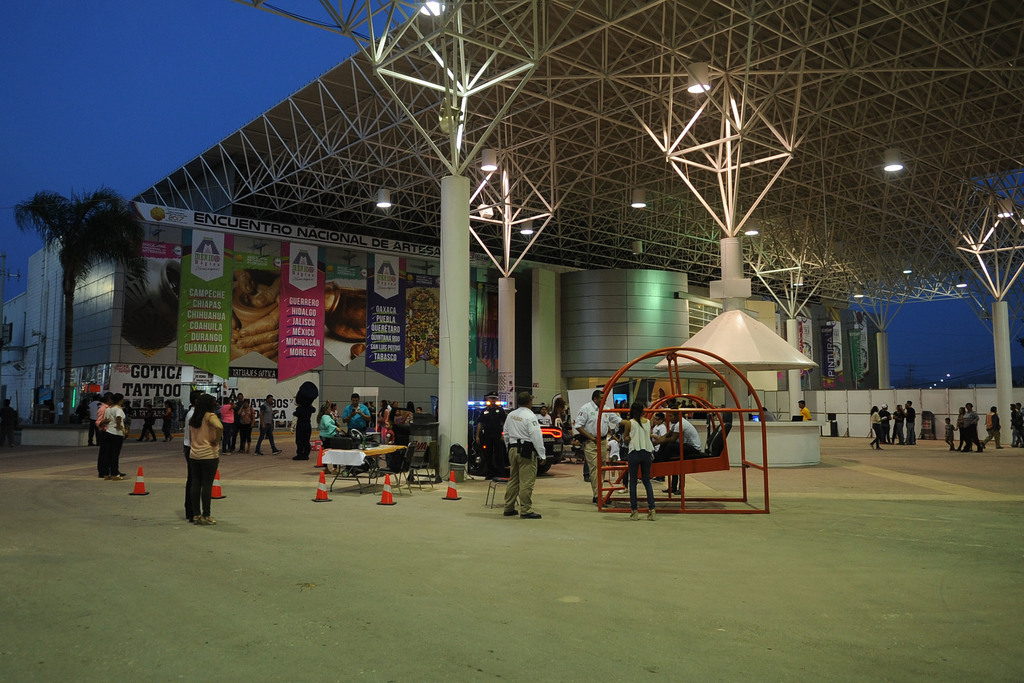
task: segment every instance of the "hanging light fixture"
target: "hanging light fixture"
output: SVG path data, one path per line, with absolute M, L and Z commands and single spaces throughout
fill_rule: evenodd
M 704 62 L 691 63 L 687 68 L 687 72 L 689 77 L 687 91 L 693 94 L 700 94 L 708 91 L 711 89 L 708 63 Z
M 907 267 L 902 270 L 902 272 L 903 274 L 908 275 L 912 273 L 913 271 L 911 268 Z
M 746 236 L 755 236 L 759 234 L 759 220 L 756 218 L 752 218 L 747 221 L 747 227 L 743 234 Z
M 1013 215 L 1013 202 L 1008 198 L 1000 198 L 998 201 L 998 211 L 997 215 L 999 219 L 1011 218 Z
M 380 188 L 377 193 L 376 207 L 383 209 L 389 209 L 392 205 L 390 198 L 390 194 L 389 190 L 385 188 Z
M 481 154 L 481 170 L 488 173 L 496 171 L 498 169 L 497 154 L 494 149 L 484 149 Z
M 634 189 L 632 192 L 631 207 L 639 209 L 646 207 L 646 194 L 644 189 Z
M 494 208 L 486 203 L 480 203 L 478 206 L 478 214 L 481 218 L 490 219 L 494 217 Z
M 897 172 L 904 169 L 901 153 L 898 149 L 892 148 L 885 150 L 883 157 L 884 164 L 883 169 L 887 172 Z
M 642 240 L 637 240 L 633 240 L 632 245 L 632 253 L 638 255 L 643 255 L 643 244 Z
M 955 285 L 956 288 L 961 289 L 967 288 L 967 283 L 959 283 Z
M 526 221 L 521 224 L 520 230 L 520 234 L 525 235 L 531 235 L 534 233 L 533 222 L 532 220 L 530 221 Z
M 445 7 L 441 2 L 431 0 L 424 3 L 424 5 L 419 9 L 420 13 L 426 16 L 432 16 L 437 17 L 444 11 Z

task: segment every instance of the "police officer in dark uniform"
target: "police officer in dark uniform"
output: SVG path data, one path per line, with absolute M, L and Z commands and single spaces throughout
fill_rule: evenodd
M 475 442 L 477 446 L 482 452 L 485 478 L 501 477 L 508 476 L 508 463 L 503 436 L 503 431 L 506 414 L 499 402 L 497 394 L 487 394 L 485 408 L 480 415 L 476 423 Z

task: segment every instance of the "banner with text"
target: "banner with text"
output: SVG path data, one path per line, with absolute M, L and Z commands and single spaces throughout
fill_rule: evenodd
M 231 305 L 232 328 L 230 354 L 230 377 L 248 376 L 248 371 L 260 371 L 275 377 L 278 357 L 278 334 L 282 285 L 281 274 L 281 259 L 275 256 L 235 252 L 232 259 L 234 266 Z
M 358 262 L 344 265 L 328 262 L 325 284 L 324 346 L 327 353 L 334 357 L 344 366 L 364 353 L 366 347 L 367 327 L 367 283 L 368 275 L 364 254 L 353 255 Z
M 828 319 L 823 325 L 822 334 L 825 363 L 831 367 L 831 375 L 823 375 L 823 387 L 827 389 L 841 387 L 844 381 L 844 355 L 842 330 L 839 311 L 832 307 L 826 307 Z M 830 332 L 826 343 L 826 329 Z
M 373 254 L 368 258 L 369 272 L 367 291 L 367 322 L 366 367 L 379 373 L 401 384 L 405 384 L 405 330 L 403 324 L 405 320 L 405 260 L 387 255 Z
M 808 317 L 800 315 L 796 317 L 797 323 L 798 340 L 800 352 L 813 361 L 812 323 Z M 809 375 L 812 370 L 808 369 L 804 369 L 800 371 L 802 377 Z
M 283 264 L 283 291 L 281 311 L 278 370 L 278 380 L 282 381 L 318 367 L 323 363 L 324 333 L 324 296 L 325 278 L 322 250 L 312 246 L 285 242 L 282 246 Z
M 180 303 L 178 319 L 178 360 L 223 377 L 228 377 L 229 349 L 231 337 L 231 308 L 232 268 L 230 256 L 233 240 L 232 235 L 196 230 L 185 230 L 183 238 L 183 248 Z
M 439 359 L 439 318 L 440 314 L 439 277 L 422 274 L 408 274 L 406 278 L 407 284 L 405 299 L 406 303 L 405 322 L 406 365 L 410 366 L 420 361 L 428 362 L 436 367 Z

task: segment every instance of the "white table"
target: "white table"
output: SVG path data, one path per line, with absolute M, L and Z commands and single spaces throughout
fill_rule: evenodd
M 364 486 L 361 476 L 366 478 L 366 485 L 371 487 L 375 485 L 380 477 L 380 464 L 378 458 L 390 452 L 404 448 L 400 446 L 378 446 L 363 450 L 355 449 L 328 449 L 324 450 L 321 462 L 324 466 L 336 466 L 335 476 L 331 483 L 329 490 L 333 491 L 333 484 L 342 476 L 349 476 L 355 479 L 362 494 Z M 353 470 L 348 468 L 362 468 L 365 465 L 366 469 Z

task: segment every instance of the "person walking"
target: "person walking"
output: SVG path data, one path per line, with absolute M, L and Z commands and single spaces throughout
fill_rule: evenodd
M 0 447 L 6 441 L 9 447 L 13 447 L 15 430 L 18 420 L 17 412 L 11 406 L 11 399 L 4 399 L 3 407 L 0 410 Z
M 991 440 L 995 440 L 996 449 L 1002 449 L 1001 442 L 1001 427 L 1000 416 L 998 415 L 996 406 L 992 406 L 986 417 L 986 426 L 987 436 L 982 445 L 987 445 Z
M 277 454 L 281 452 L 275 445 L 274 436 L 275 419 L 274 414 L 274 395 L 268 394 L 264 402 L 260 407 L 260 429 L 259 436 L 254 451 L 254 455 L 259 456 L 265 455 L 259 450 L 265 438 L 267 439 L 272 449 L 272 454 Z
M 537 417 L 532 408 L 532 394 L 524 391 L 517 394 L 517 408 L 508 415 L 505 421 L 505 441 L 509 455 L 510 471 L 505 497 L 504 516 L 519 516 L 523 519 L 541 519 L 541 515 L 532 510 L 532 496 L 537 474 L 538 462 L 546 459 L 543 437 Z M 515 510 L 518 498 L 519 510 Z
M 961 406 L 958 411 L 958 415 L 956 419 L 955 429 L 957 430 L 959 438 L 956 449 L 959 451 L 963 451 L 966 436 L 964 426 L 964 418 L 966 411 L 965 407 Z
M 955 451 L 954 442 L 954 433 L 955 427 L 952 423 L 949 417 L 945 417 L 945 441 L 949 446 L 949 451 Z
M 165 401 L 163 415 L 162 430 L 164 437 L 163 441 L 168 442 L 172 440 L 172 431 L 174 411 L 171 401 Z
M 966 403 L 963 424 L 963 437 L 965 441 L 963 452 L 971 452 L 971 445 L 977 446 L 977 452 L 983 452 L 984 448 L 983 444 L 979 441 L 978 432 L 979 415 L 974 411 L 973 403 Z
M 872 406 L 870 416 L 870 423 L 874 436 L 874 440 L 869 444 L 872 449 L 882 450 L 881 445 L 880 445 L 883 441 L 883 435 L 881 419 L 878 406 Z
M 655 498 L 650 476 L 654 447 L 651 437 L 652 422 L 643 416 L 643 403 L 636 401 L 631 404 L 628 419 L 623 422 L 623 437 L 628 445 L 627 461 L 628 465 L 630 508 L 631 510 L 630 520 L 638 520 L 637 482 L 638 474 L 641 478 L 646 491 L 648 507 L 647 519 L 655 522 Z
M 1021 403 L 1016 403 L 1011 406 L 1011 414 L 1010 421 L 1012 433 L 1011 447 L 1024 447 L 1024 413 L 1022 409 Z
M 223 438 L 223 426 L 217 415 L 218 407 L 216 399 L 208 394 L 203 394 L 197 398 L 194 412 L 188 423 L 190 434 L 190 448 L 189 461 L 192 482 L 190 490 L 194 524 L 200 525 L 212 525 L 217 523 L 211 516 L 212 487 L 219 464 L 219 456 Z M 196 516 L 201 510 L 201 516 Z
M 254 417 L 250 399 L 244 397 L 236 412 L 236 428 L 238 436 L 238 443 L 239 453 L 248 454 L 251 443 L 251 439 Z

